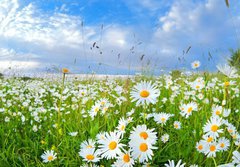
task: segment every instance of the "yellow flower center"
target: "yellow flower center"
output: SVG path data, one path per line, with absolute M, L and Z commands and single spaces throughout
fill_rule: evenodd
M 203 148 L 203 145 L 199 145 L 198 148 L 200 150 L 204 149 Z
M 67 68 L 63 68 L 62 71 L 62 73 L 69 73 L 69 70 Z
M 130 161 L 130 156 L 127 154 L 126 153 L 123 157 L 123 161 L 127 163 Z
M 86 159 L 91 161 L 92 160 L 94 159 L 94 155 L 90 154 L 89 153 L 86 157 Z
M 117 146 L 117 143 L 114 141 L 110 142 L 110 144 L 108 146 L 110 150 L 114 150 Z
M 99 108 L 97 107 L 93 110 L 96 112 L 100 111 L 99 110 Z
M 212 152 L 216 150 L 216 146 L 215 145 L 211 145 L 210 148 L 211 153 Z
M 217 110 L 216 113 L 216 115 L 220 115 L 221 113 L 221 111 Z
M 178 128 L 178 124 L 174 124 L 174 127 L 177 128 Z
M 189 107 L 187 111 L 189 113 L 191 113 L 193 109 L 192 107 Z
M 53 156 L 51 155 L 49 156 L 48 156 L 47 160 L 48 158 L 48 162 L 49 161 L 53 160 Z
M 196 89 L 199 89 L 201 87 L 198 85 L 197 84 Z
M 143 90 L 140 92 L 140 96 L 144 98 L 147 98 L 150 94 L 147 90 Z
M 221 143 L 220 146 L 222 148 L 225 146 L 224 143 Z
M 148 134 L 146 132 L 142 132 L 138 135 L 140 135 L 140 137 L 146 140 L 148 138 Z
M 233 134 L 232 137 L 234 139 L 238 138 L 237 137 L 236 134 Z
M 194 63 L 194 66 L 197 67 L 198 67 L 198 63 Z
M 123 125 L 121 125 L 120 129 L 122 132 L 125 128 L 125 126 Z
M 218 126 L 216 125 L 212 125 L 211 130 L 211 131 L 216 132 L 218 130 Z
M 166 119 L 164 117 L 160 119 L 162 120 L 160 121 L 165 122 Z
M 211 137 L 210 136 L 207 140 L 207 142 L 209 142 L 213 141 L 213 138 Z
M 140 151 L 145 152 L 148 150 L 148 145 L 145 143 L 141 143 L 139 147 Z
M 230 82 L 226 81 L 228 82 L 224 82 L 224 86 L 226 86 L 226 87 L 230 85 Z

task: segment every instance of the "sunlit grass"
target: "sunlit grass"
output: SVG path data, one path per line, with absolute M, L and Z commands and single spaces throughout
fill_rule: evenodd
M 239 85 L 239 79 L 230 79 L 226 77 L 209 74 L 198 74 L 191 76 L 168 76 L 147 78 L 139 76 L 131 79 L 95 80 L 70 80 L 64 73 L 64 78 L 62 82 L 52 82 L 48 80 L 40 80 L 36 79 L 25 81 L 18 79 L 0 79 L 0 108 L 2 112 L 0 114 L 1 125 L 0 132 L 1 139 L 0 166 L 79 166 L 86 163 L 79 155 L 80 145 L 83 141 L 90 139 L 96 140 L 96 137 L 99 132 L 109 132 L 115 130 L 121 117 L 127 118 L 132 117 L 132 121 L 127 126 L 121 142 L 128 147 L 130 131 L 138 125 L 146 124 L 149 129 L 154 128 L 158 138 L 155 145 L 157 149 L 153 150 L 154 154 L 153 158 L 148 163 L 154 166 L 163 166 L 169 160 L 173 160 L 177 161 L 181 159 L 189 166 L 195 164 L 202 166 L 214 166 L 213 158 L 207 158 L 205 154 L 197 152 L 196 143 L 200 141 L 204 133 L 203 128 L 212 115 L 212 105 L 218 105 L 231 110 L 230 115 L 223 118 L 239 129 L 240 115 L 238 111 L 240 110 Z M 156 85 L 157 89 L 160 93 L 155 104 L 143 105 L 137 106 L 130 96 L 133 86 L 142 81 L 150 81 Z M 227 151 L 217 152 L 215 159 L 218 165 L 231 162 L 232 152 L 239 149 L 239 145 L 233 144 L 237 139 L 233 139 L 226 129 L 226 126 L 223 126 L 224 133 L 219 135 L 230 139 L 230 146 Z M 104 115 L 99 113 L 92 118 L 89 113 L 95 103 L 104 98 L 111 104 L 106 110 Z M 192 111 L 192 113 L 187 119 L 180 114 L 180 105 L 186 103 L 195 102 L 198 106 L 197 111 Z M 146 118 L 148 115 L 161 112 L 174 114 L 164 125 L 156 123 L 153 118 Z M 54 150 L 57 154 L 57 159 L 46 164 L 42 161 L 41 156 L 45 150 Z M 189 83 L 195 81 L 198 77 L 203 77 L 204 87 L 200 90 L 194 90 Z M 97 164 L 99 165 L 110 166 L 116 159 L 107 160 L 102 158 Z M 161 140 L 161 136 L 167 133 L 170 139 L 165 144 Z M 173 125 L 175 120 L 181 122 L 181 129 L 175 129 Z M 227 86 L 223 84 L 227 81 L 234 81 L 234 84 Z M 78 132 L 77 136 L 71 136 L 69 132 Z M 137 159 L 134 166 L 141 166 Z M 197 98 L 200 93 L 204 96 L 202 99 Z M 211 86 L 207 85 L 210 83 L 214 84 Z M 226 104 L 222 103 L 225 99 Z M 131 115 L 129 111 L 133 111 Z

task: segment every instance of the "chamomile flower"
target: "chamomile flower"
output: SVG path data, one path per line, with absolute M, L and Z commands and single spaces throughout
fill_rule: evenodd
M 81 149 L 90 149 L 95 148 L 95 146 L 96 142 L 94 140 L 90 139 L 89 140 L 83 141 L 80 146 Z
M 238 77 L 237 70 L 237 69 L 226 64 L 224 65 L 217 65 L 217 69 L 222 73 L 228 77 L 231 78 L 237 78 Z
M 213 137 L 209 135 L 203 135 L 203 139 L 208 143 L 210 143 L 214 141 L 215 141 L 214 137 Z
M 93 106 L 92 107 L 90 111 L 89 110 L 89 115 L 93 118 L 98 114 L 101 108 L 101 104 L 97 103 Z
M 116 155 L 120 155 L 121 154 L 121 150 L 124 145 L 120 143 L 120 134 L 116 132 L 109 132 L 111 133 L 106 133 L 106 139 L 104 140 L 98 140 L 100 151 L 102 153 L 101 156 L 102 158 L 111 159 L 116 157 Z
M 106 140 L 106 136 L 107 132 L 99 132 L 96 137 L 98 141 L 101 140 Z
M 169 138 L 169 135 L 167 134 L 165 134 L 161 136 L 161 141 L 164 143 L 168 142 Z
M 70 132 L 68 133 L 69 135 L 75 137 L 73 136 L 77 136 L 78 132 Z
M 192 90 L 193 89 L 197 91 L 199 91 L 203 89 L 204 87 L 204 82 L 193 81 L 195 82 L 191 83 Z
M 113 167 L 133 167 L 134 163 L 134 160 L 131 156 L 130 152 L 129 151 L 127 152 L 122 153 L 116 157 L 117 161 L 113 164 Z
M 209 135 L 215 138 L 219 136 L 219 133 L 223 133 L 223 131 L 224 130 L 220 129 L 220 127 L 222 124 L 222 119 L 218 117 L 214 116 L 216 117 L 211 117 L 210 120 L 209 119 L 206 125 L 205 125 L 203 129 L 207 136 L 208 135 Z
M 159 114 L 154 114 L 154 121 L 160 124 L 165 125 L 168 119 L 173 116 L 172 114 L 164 113 L 157 113 Z
M 123 118 L 122 117 L 119 121 L 117 128 L 117 130 L 121 135 L 121 136 L 125 133 L 125 129 L 128 123 L 128 120 L 127 120 Z
M 147 129 L 147 126 L 145 125 L 139 125 L 135 128 L 133 128 L 133 129 L 130 133 L 130 140 L 129 144 L 131 145 L 135 143 L 137 141 L 135 140 L 140 140 L 142 139 L 152 144 L 155 144 L 157 140 L 157 133 L 153 131 L 155 130 L 153 129 Z
M 44 163 L 50 162 L 55 160 L 57 157 L 56 155 L 58 154 L 53 152 L 55 151 L 51 150 L 50 151 L 48 150 L 44 152 L 45 153 L 41 155 L 41 159 L 42 158 Z
M 198 107 L 196 103 L 192 102 L 187 104 L 184 105 L 184 104 L 180 106 L 180 110 L 181 110 L 180 114 L 185 117 L 187 118 L 191 115 L 192 115 L 193 110 L 194 111 L 198 111 L 197 110 Z
M 191 64 L 192 69 L 196 69 L 200 67 L 201 64 L 200 61 L 196 60 L 197 61 L 193 61 Z
M 97 150 L 96 153 L 94 148 L 88 148 L 86 149 L 81 149 L 79 153 L 79 157 L 80 156 L 82 157 L 84 161 L 89 162 L 97 162 L 101 159 L 99 157 L 99 153 Z
M 207 147 L 207 143 L 208 144 L 206 141 L 202 140 L 201 140 L 196 144 L 196 148 L 198 152 L 203 153 L 204 153 Z
M 234 151 L 233 154 L 232 159 L 233 159 L 232 163 L 239 165 L 236 167 L 239 167 L 240 165 L 240 152 L 236 151 Z
M 206 157 L 216 157 L 216 152 L 220 151 L 219 145 L 215 142 L 211 142 L 210 144 L 206 145 L 207 146 L 205 150 L 204 149 L 204 154 L 208 156 Z
M 184 167 L 185 165 L 185 163 L 181 164 L 182 162 L 182 160 L 179 160 L 175 166 L 175 162 L 172 160 L 168 160 L 168 164 L 164 164 L 165 166 L 166 167 Z
M 149 103 L 155 104 L 157 102 L 157 98 L 159 97 L 160 92 L 156 87 L 155 85 L 150 82 L 149 82 L 144 81 L 137 84 L 133 87 L 133 89 L 130 94 L 133 102 L 137 101 L 136 102 L 136 104 L 137 106 L 141 104 L 143 105 L 146 104 L 151 104 Z
M 141 138 L 139 139 L 135 139 L 135 140 L 133 139 L 129 144 L 130 150 L 132 151 L 132 155 L 134 159 L 139 160 L 140 163 L 147 162 L 152 159 L 153 153 L 152 149 L 157 149 L 157 147 L 155 147 L 147 141 L 145 139 Z
M 218 139 L 218 143 L 219 149 L 220 151 L 224 151 L 228 150 L 228 149 L 230 145 L 230 141 L 224 137 L 222 137 Z
M 181 123 L 178 121 L 174 121 L 174 124 L 173 125 L 175 129 L 181 129 Z
M 216 105 L 218 106 L 213 106 L 212 109 L 212 114 L 215 116 L 220 116 L 221 115 L 223 110 L 222 106 L 220 106 Z

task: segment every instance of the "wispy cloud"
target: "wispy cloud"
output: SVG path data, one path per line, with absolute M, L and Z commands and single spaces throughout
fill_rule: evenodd
M 85 72 L 93 70 L 108 73 L 108 70 L 118 73 L 128 71 L 129 66 L 131 70 L 140 69 L 144 65 L 150 64 L 150 68 L 166 68 L 171 69 L 179 66 L 179 58 L 187 59 L 184 65 L 190 66 L 189 62 L 195 59 L 199 59 L 206 68 L 211 69 L 216 65 L 218 61 L 223 61 L 229 48 L 237 48 L 237 42 L 236 31 L 239 31 L 240 24 L 239 11 L 237 13 L 234 5 L 240 5 L 238 0 L 231 1 L 233 8 L 227 9 L 224 3 L 219 3 L 219 0 L 194 1 L 183 0 L 167 1 L 148 0 L 127 2 L 123 0 L 132 12 L 135 11 L 135 17 L 139 17 L 140 24 L 131 24 L 127 25 L 116 22 L 103 24 L 99 22 L 90 25 L 84 19 L 84 15 L 74 15 L 68 14 L 69 9 L 68 3 L 63 4 L 59 7 L 52 11 L 47 12 L 32 3 L 25 6 L 19 0 L 2 0 L 0 6 L 0 57 L 1 67 L 8 68 L 3 62 L 18 62 L 20 66 L 24 66 L 24 62 L 37 62 L 38 68 L 45 69 L 46 66 L 65 66 L 70 68 L 76 72 Z M 147 11 L 146 15 L 151 19 L 152 25 L 144 26 L 149 20 L 140 13 Z M 213 60 L 208 63 L 208 55 L 210 52 L 213 56 Z M 186 49 L 191 45 L 191 50 L 186 55 Z

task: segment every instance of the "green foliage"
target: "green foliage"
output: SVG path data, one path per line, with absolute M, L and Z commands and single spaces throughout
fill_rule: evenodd
M 229 60 L 228 61 L 229 65 L 235 67 L 236 67 L 236 69 L 240 70 L 240 49 L 234 50 L 231 49 L 230 52 L 231 52 L 231 56 Z
M 176 79 L 181 77 L 182 72 L 179 70 L 173 70 L 172 72 L 171 70 L 171 75 L 173 79 Z
M 181 159 L 189 166 L 196 163 L 200 166 L 214 166 L 212 159 L 197 151 L 195 147 L 197 142 L 202 139 L 203 131 L 203 127 L 212 115 L 211 111 L 212 105 L 221 105 L 222 100 L 226 97 L 226 104 L 223 108 L 231 109 L 231 114 L 226 119 L 239 130 L 240 114 L 234 111 L 240 110 L 240 100 L 234 90 L 239 89 L 239 79 L 233 81 L 237 83 L 226 88 L 226 94 L 223 93 L 223 84 L 225 80 L 222 76 L 205 72 L 206 73 L 196 75 L 192 78 L 181 75 L 181 71 L 172 71 L 172 77 L 179 79 L 171 86 L 178 86 L 178 90 L 172 90 L 171 87 L 167 88 L 163 77 L 157 78 L 146 78 L 139 77 L 125 80 L 117 79 L 113 81 L 105 80 L 77 80 L 66 82 L 65 88 L 69 90 L 64 93 L 62 98 L 58 96 L 64 88 L 61 79 L 59 82 L 33 79 L 23 82 L 20 78 L 0 80 L 0 90 L 7 101 L 7 103 L 0 98 L 0 109 L 6 109 L 0 113 L 0 150 L 0 166 L 6 167 L 17 166 L 32 166 L 36 167 L 49 166 L 69 166 L 73 167 L 83 165 L 83 160 L 78 154 L 82 141 L 89 139 L 96 139 L 97 134 L 104 131 L 109 132 L 115 130 L 121 117 L 128 118 L 127 115 L 133 108 L 134 112 L 131 116 L 133 120 L 126 128 L 126 131 L 121 142 L 128 147 L 129 134 L 132 129 L 138 125 L 146 124 L 149 129 L 154 129 L 158 137 L 158 141 L 154 146 L 158 147 L 154 152 L 154 156 L 151 162 L 151 166 L 163 166 L 169 159 L 176 161 Z M 136 106 L 136 103 L 132 102 L 129 95 L 134 85 L 143 80 L 151 80 L 159 86 L 160 96 L 156 104 L 145 107 L 141 106 Z M 105 97 L 113 106 L 108 109 L 105 115 L 98 114 L 93 120 L 88 114 L 82 112 L 83 110 L 88 112 L 97 100 Z M 185 82 L 189 82 L 198 77 L 202 77 L 206 83 L 213 83 L 212 78 L 218 78 L 216 86 L 198 91 L 186 98 L 185 91 L 195 91 Z M 227 151 L 219 152 L 215 158 L 218 165 L 231 162 L 232 153 L 236 148 L 230 135 L 225 129 L 221 135 L 231 140 L 231 147 Z M 152 117 L 146 120 L 141 116 L 145 109 L 147 113 L 154 113 L 165 112 L 175 115 L 164 125 L 156 124 Z M 187 103 L 195 100 L 199 106 L 198 111 L 194 112 L 188 119 L 180 115 L 179 107 L 182 102 Z M 58 154 L 56 160 L 47 164 L 43 163 L 41 158 L 42 152 L 52 149 Z M 99 164 L 109 167 L 114 160 L 101 160 Z M 171 137 L 167 143 L 161 142 L 161 136 L 166 133 Z M 174 121 L 181 121 L 182 128 L 178 130 L 173 128 Z M 88 91 L 92 90 L 91 94 L 85 94 L 81 97 L 79 92 L 82 87 Z M 121 94 L 113 89 L 118 86 L 122 87 L 124 91 Z M 68 132 L 78 132 L 78 136 L 70 136 Z M 201 100 L 196 97 L 201 93 L 204 95 L 204 99 Z M 61 106 L 60 119 L 57 111 L 57 106 Z M 119 102 L 121 97 L 127 98 L 120 104 Z M 29 101 L 27 106 L 22 104 L 27 101 Z M 166 102 L 161 101 L 164 98 L 168 98 Z M 213 98 L 220 100 L 214 103 Z M 33 131 L 35 125 L 38 131 Z M 139 163 L 134 166 L 141 166 Z M 89 98 L 86 102 L 84 98 Z M 205 102 L 205 97 L 209 102 Z

